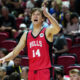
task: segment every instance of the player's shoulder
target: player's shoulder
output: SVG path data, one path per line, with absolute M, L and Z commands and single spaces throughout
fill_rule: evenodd
M 28 33 L 28 31 L 27 31 L 23 32 L 23 33 L 22 37 L 26 38 Z
M 50 32 L 51 27 L 50 26 L 45 29 L 45 33 L 46 33 Z
M 24 34 L 22 35 L 26 35 L 28 32 L 28 31 L 26 31 L 22 33 Z

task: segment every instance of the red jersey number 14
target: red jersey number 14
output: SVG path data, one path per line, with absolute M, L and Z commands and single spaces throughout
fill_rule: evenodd
M 38 57 L 42 56 L 40 54 L 40 50 L 38 48 L 35 52 L 35 50 L 32 50 L 33 56 L 34 59 L 36 56 Z

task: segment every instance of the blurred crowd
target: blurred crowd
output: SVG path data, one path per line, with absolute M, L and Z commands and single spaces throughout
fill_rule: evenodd
M 0 0 L 0 34 L 7 34 L 8 36 L 6 40 L 12 40 L 17 42 L 15 43 L 18 43 L 22 34 L 28 30 L 32 30 L 33 28 L 33 24 L 31 22 L 31 12 L 33 8 L 37 7 L 42 9 L 44 4 L 47 8 L 47 9 L 52 16 L 57 20 L 61 28 L 60 32 L 56 35 L 54 35 L 54 40 L 52 49 L 53 51 L 52 55 L 53 55 L 54 62 L 53 62 L 56 67 L 56 65 L 58 66 L 57 70 L 55 66 L 54 71 L 54 80 L 80 80 L 80 73 L 79 69 L 75 69 L 69 70 L 68 74 L 66 75 L 63 68 L 59 67 L 57 61 L 59 56 L 66 55 L 70 55 L 68 52 L 69 52 L 70 46 L 68 42 L 69 41 L 71 40 L 72 41 L 71 46 L 80 46 L 80 43 L 76 45 L 75 40 L 77 39 L 75 38 L 80 38 L 80 5 L 80 0 Z M 15 58 L 15 59 L 5 63 L 1 64 L 0 65 L 0 80 L 28 80 L 28 72 L 29 68 L 22 65 L 21 64 L 21 60 L 23 56 L 27 57 L 26 48 L 24 50 L 24 54 L 20 56 L 20 55 Z M 0 40 L 0 58 L 1 58 L 7 55 L 13 48 L 7 49 L 7 48 L 2 46 L 1 39 Z M 46 18 L 44 18 L 43 25 L 41 26 L 46 28 L 50 26 L 51 25 L 50 21 Z M 76 55 L 72 55 L 73 56 L 77 57 L 76 56 Z M 3 43 L 3 40 L 2 41 Z M 77 61 L 76 62 L 77 64 Z

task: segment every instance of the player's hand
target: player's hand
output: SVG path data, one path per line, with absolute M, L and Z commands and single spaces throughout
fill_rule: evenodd
M 0 63 L 4 63 L 5 61 L 5 59 L 0 59 Z
M 45 6 L 45 4 L 42 8 L 44 16 L 47 17 L 49 16 L 49 14 L 48 10 Z

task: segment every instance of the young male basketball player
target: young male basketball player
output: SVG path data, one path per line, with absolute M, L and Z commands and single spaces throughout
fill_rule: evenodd
M 20 41 L 14 50 L 7 55 L 7 56 L 2 58 L 1 60 L 0 58 L 0 63 L 5 62 L 3 61 L 8 61 L 12 59 L 17 56 L 20 52 L 25 46 L 26 43 L 27 47 L 29 60 L 29 67 L 28 80 L 50 80 L 50 74 L 51 62 L 50 55 L 49 51 L 50 53 L 50 48 L 49 43 L 50 45 L 53 41 L 53 35 L 58 33 L 60 30 L 59 24 L 57 22 L 48 12 L 44 6 L 43 9 L 43 10 L 36 8 L 33 9 L 32 13 L 31 20 L 33 24 L 33 30 L 23 34 L 20 40 Z M 49 27 L 45 29 L 46 28 L 42 28 L 43 16 L 42 14 L 49 19 L 52 25 L 52 26 Z

